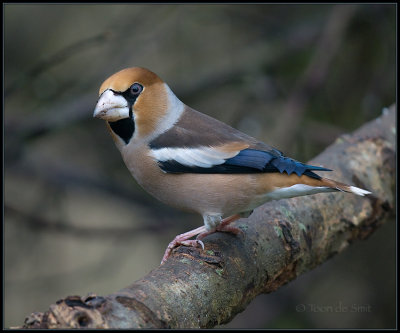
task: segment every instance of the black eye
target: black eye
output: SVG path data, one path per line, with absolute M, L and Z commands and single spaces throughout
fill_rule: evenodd
M 130 94 L 134 96 L 135 96 L 139 95 L 142 91 L 143 90 L 143 86 L 138 83 L 134 83 L 130 88 Z

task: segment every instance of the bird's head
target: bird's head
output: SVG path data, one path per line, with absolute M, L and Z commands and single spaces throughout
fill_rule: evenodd
M 146 69 L 138 67 L 133 67 L 119 71 L 108 78 L 104 81 L 99 90 L 99 98 L 93 116 L 107 121 L 107 122 L 115 140 L 121 141 L 121 144 L 128 144 L 134 138 L 139 140 L 145 138 L 150 139 L 162 133 L 170 127 L 170 123 L 174 123 L 179 116 L 183 109 L 183 103 L 179 101 L 167 85 L 154 73 Z

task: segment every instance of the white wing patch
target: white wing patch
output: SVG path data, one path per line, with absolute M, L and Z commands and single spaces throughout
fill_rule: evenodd
M 198 148 L 163 148 L 152 150 L 150 151 L 150 155 L 158 161 L 163 162 L 170 160 L 175 161 L 183 165 L 190 167 L 200 167 L 207 168 L 225 163 L 225 160 L 233 157 L 237 155 L 240 151 L 226 152 L 218 150 L 218 148 L 214 147 L 202 147 Z

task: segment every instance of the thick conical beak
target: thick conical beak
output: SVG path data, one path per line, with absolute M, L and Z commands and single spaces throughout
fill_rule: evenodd
M 94 117 L 106 120 L 111 122 L 126 118 L 129 118 L 129 110 L 128 103 L 124 97 L 120 95 L 114 94 L 114 92 L 107 88 L 100 97 L 98 101 L 94 111 L 93 116 Z

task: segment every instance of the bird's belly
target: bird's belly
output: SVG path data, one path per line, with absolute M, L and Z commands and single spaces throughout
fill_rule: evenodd
M 142 183 L 141 186 L 159 200 L 167 204 L 183 209 L 197 212 L 201 214 L 219 214 L 223 216 L 227 216 L 246 211 L 250 203 L 252 196 L 252 191 L 251 186 L 247 186 L 244 190 L 240 184 L 242 182 L 249 184 L 247 175 L 219 175 L 197 174 L 164 174 L 162 178 L 150 182 Z

